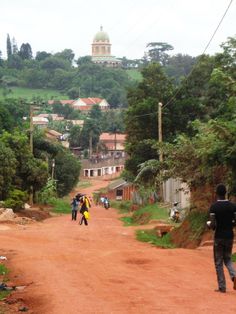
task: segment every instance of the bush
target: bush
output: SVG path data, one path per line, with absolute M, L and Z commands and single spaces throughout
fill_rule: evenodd
M 57 213 L 69 213 L 71 212 L 71 208 L 70 201 L 65 199 L 52 198 L 48 200 L 48 204 L 52 205 L 53 207 L 53 211 Z
M 12 208 L 14 210 L 19 210 L 24 208 L 24 205 L 28 198 L 28 194 L 25 192 L 17 189 L 13 189 L 15 190 L 10 191 L 9 196 L 4 202 L 4 206 L 8 208 Z
M 48 204 L 49 200 L 56 197 L 57 193 L 56 192 L 56 181 L 52 179 L 48 179 L 48 181 L 46 185 L 38 194 L 38 201 L 43 204 Z
M 165 235 L 162 237 L 158 237 L 155 229 L 151 229 L 153 230 L 137 230 L 136 233 L 136 237 L 139 241 L 146 242 L 147 242 L 156 246 L 164 248 L 173 248 L 176 246 L 171 242 L 171 238 L 169 233 Z

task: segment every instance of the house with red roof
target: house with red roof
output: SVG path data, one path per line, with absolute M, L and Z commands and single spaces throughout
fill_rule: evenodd
M 88 97 L 90 98 L 79 98 L 72 103 L 74 104 L 70 105 L 75 109 L 78 109 L 82 111 L 88 110 L 88 109 L 90 110 L 94 105 L 98 105 L 99 106 L 101 110 L 105 110 L 109 109 L 109 105 L 106 99 L 97 98 L 93 97 Z
M 53 100 L 49 100 L 48 103 L 49 105 L 53 105 L 59 102 L 60 103 L 64 106 L 64 105 L 68 105 L 72 107 L 73 109 L 82 111 L 82 112 L 86 113 L 90 111 L 94 105 L 98 105 L 101 110 L 104 111 L 108 110 L 110 106 L 106 100 L 107 99 L 104 99 L 96 97 L 90 97 L 88 98 L 79 98 L 75 100 L 58 100 L 60 101 Z
M 100 138 L 99 141 L 106 146 L 108 151 L 113 154 L 115 152 L 119 152 L 124 153 L 125 149 L 125 144 L 126 134 L 114 133 L 105 133 L 107 132 L 100 134 Z

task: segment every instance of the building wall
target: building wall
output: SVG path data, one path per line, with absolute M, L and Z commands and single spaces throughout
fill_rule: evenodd
M 179 202 L 180 207 L 183 208 L 188 207 L 190 204 L 190 192 L 189 188 L 187 184 L 183 183 L 178 179 L 169 178 L 163 185 L 163 190 L 164 202 L 172 203 L 177 202 Z

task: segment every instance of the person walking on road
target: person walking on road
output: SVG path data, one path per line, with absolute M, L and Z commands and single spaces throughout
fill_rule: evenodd
M 76 197 L 74 197 L 71 203 L 72 209 L 72 220 L 76 220 L 75 221 L 77 220 L 77 215 L 79 202 L 76 200 Z
M 226 199 L 226 188 L 224 184 L 219 184 L 216 189 L 217 201 L 213 204 L 211 206 L 209 210 L 210 217 L 210 221 L 207 222 L 207 225 L 215 231 L 214 240 L 214 260 L 217 277 L 218 287 L 217 292 L 226 293 L 226 283 L 223 266 L 224 263 L 233 282 L 233 287 L 236 291 L 236 272 L 232 263 L 231 258 L 232 253 L 233 241 L 234 237 L 233 228 L 236 223 L 236 207 L 233 203 Z
M 84 224 L 83 223 L 83 221 L 86 226 L 88 225 L 88 221 L 85 215 L 85 212 L 88 212 L 88 210 L 91 205 L 91 204 L 87 196 L 84 195 L 80 197 L 80 212 L 82 215 L 80 222 L 80 225 Z

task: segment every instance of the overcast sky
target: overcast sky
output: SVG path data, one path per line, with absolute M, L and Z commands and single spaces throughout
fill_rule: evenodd
M 18 47 L 27 42 L 31 45 L 34 56 L 37 51 L 58 52 L 66 48 L 73 50 L 77 58 L 86 55 L 91 55 L 91 44 L 94 36 L 99 30 L 101 25 L 108 34 L 112 45 L 112 55 L 134 59 L 143 57 L 147 42 L 166 42 L 174 46 L 174 54 L 179 53 L 188 54 L 194 56 L 201 54 L 229 4 L 231 0 L 126 0 L 6 0 L 0 0 L 0 49 L 6 57 L 6 38 L 8 32 L 11 38 L 15 37 Z M 219 45 L 229 37 L 236 35 L 236 0 L 234 0 L 207 53 L 212 54 L 221 50 Z

